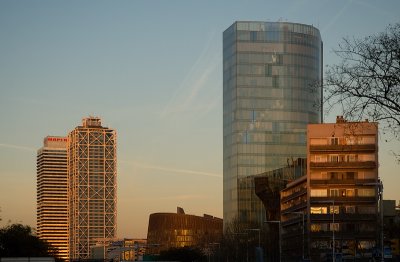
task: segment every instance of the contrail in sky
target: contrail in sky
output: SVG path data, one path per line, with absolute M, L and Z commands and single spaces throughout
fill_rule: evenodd
M 10 148 L 14 149 L 27 151 L 31 152 L 33 152 L 31 151 L 36 152 L 36 149 L 29 147 L 17 145 L 7 144 L 0 143 L 0 147 Z
M 136 167 L 140 168 L 158 170 L 163 171 L 172 172 L 180 174 L 188 174 L 205 176 L 212 177 L 222 178 L 221 174 L 206 172 L 192 170 L 184 169 L 180 169 L 167 167 L 157 166 L 140 163 L 133 161 L 134 162 L 126 161 L 123 160 L 118 162 L 128 164 L 130 164 Z

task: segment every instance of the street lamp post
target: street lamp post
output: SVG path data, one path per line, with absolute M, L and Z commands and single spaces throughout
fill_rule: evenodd
M 304 240 L 305 234 L 305 227 L 304 212 L 289 212 L 289 214 L 293 214 L 302 215 L 302 259 L 305 260 L 305 238 Z
M 278 240 L 279 246 L 279 261 L 281 262 L 282 253 L 281 246 L 281 221 L 277 220 L 275 221 L 264 221 L 264 223 L 276 223 L 278 224 L 278 228 L 279 242 Z

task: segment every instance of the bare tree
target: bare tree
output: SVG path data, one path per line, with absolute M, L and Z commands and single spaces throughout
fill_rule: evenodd
M 366 118 L 370 120 L 379 122 L 382 131 L 390 137 L 400 141 L 400 27 L 400 23 L 388 26 L 385 31 L 378 34 L 359 39 L 353 38 L 344 38 L 335 53 L 342 60 L 338 64 L 327 67 L 324 86 L 324 104 L 328 112 L 337 105 L 339 105 L 345 118 L 354 121 L 359 121 Z

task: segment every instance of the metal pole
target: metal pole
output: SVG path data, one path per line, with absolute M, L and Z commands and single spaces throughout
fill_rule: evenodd
M 279 231 L 279 261 L 281 262 L 282 251 L 281 240 L 281 221 L 278 221 Z
M 380 192 L 379 191 L 380 202 L 379 200 L 380 209 L 381 227 L 381 253 L 382 251 L 381 257 L 381 261 L 384 261 L 384 234 L 383 229 L 384 225 L 383 214 L 383 186 L 382 181 L 379 181 L 378 188 Z
M 304 218 L 304 214 L 305 213 L 301 212 L 303 221 L 302 220 L 303 225 L 302 232 L 303 230 L 302 235 L 303 233 L 302 238 L 302 257 L 304 261 L 305 259 L 305 242 L 304 244 L 305 240 L 304 242 L 305 231 L 305 227 L 304 229 L 305 223 Z
M 334 262 L 336 261 L 335 256 L 335 209 L 334 198 L 333 201 L 333 229 L 332 227 L 333 231 L 333 238 L 332 251 L 333 255 L 332 260 Z

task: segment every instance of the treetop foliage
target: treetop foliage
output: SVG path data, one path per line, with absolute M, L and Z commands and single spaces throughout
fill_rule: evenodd
M 335 106 L 339 105 L 345 118 L 349 120 L 358 121 L 367 119 L 378 122 L 384 133 L 391 135 L 395 139 L 400 140 L 400 27 L 400 23 L 389 25 L 384 32 L 359 39 L 353 38 L 344 38 L 337 49 L 333 52 L 341 59 L 340 63 L 328 67 L 325 75 L 324 92 L 325 92 L 324 99 L 328 112 Z

